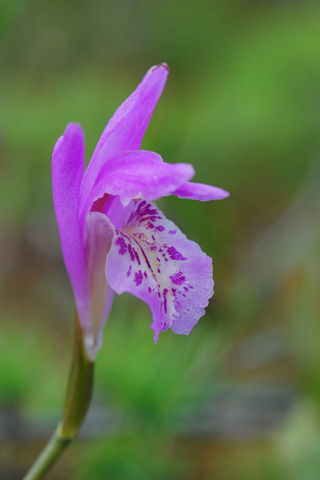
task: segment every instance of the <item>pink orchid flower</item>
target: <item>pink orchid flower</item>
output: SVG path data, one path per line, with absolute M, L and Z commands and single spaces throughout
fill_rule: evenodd
M 200 317 L 204 315 L 208 300 L 213 294 L 212 261 L 195 242 L 189 240 L 152 202 L 167 195 L 200 200 L 222 199 L 228 196 L 228 192 L 216 187 L 190 182 L 195 172 L 191 165 L 182 163 L 174 164 L 165 163 L 157 153 L 140 150 L 141 141 L 155 107 L 162 93 L 168 74 L 168 68 L 165 63 L 150 69 L 136 89 L 114 114 L 103 132 L 85 172 L 84 147 L 84 133 L 79 124 L 69 124 L 55 146 L 52 159 L 53 198 L 65 264 L 72 284 L 78 314 L 84 337 L 84 344 L 88 357 L 94 359 L 102 341 L 102 331 L 110 310 L 114 293 L 130 292 L 148 304 L 152 312 L 154 337 L 157 342 L 159 332 L 171 328 L 173 332 L 188 335 Z

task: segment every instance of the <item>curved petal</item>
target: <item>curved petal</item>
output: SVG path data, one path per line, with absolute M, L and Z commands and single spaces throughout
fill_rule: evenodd
M 200 183 L 187 182 L 181 184 L 172 194 L 177 196 L 181 198 L 195 199 L 196 200 L 205 201 L 223 199 L 229 196 L 229 192 L 226 191 L 218 187 L 213 186 Z
M 81 189 L 81 196 L 85 201 L 95 182 L 101 168 L 108 158 L 124 150 L 139 150 L 142 139 L 156 105 L 162 93 L 168 74 L 168 66 L 165 64 L 161 64 L 150 69 L 136 89 L 118 109 L 110 120 L 100 138 L 84 176 Z
M 170 221 L 165 218 L 163 214 L 153 203 L 144 201 L 133 201 L 130 207 L 131 212 L 123 229 L 117 229 L 107 261 L 106 270 L 107 279 L 112 288 L 119 294 L 125 291 L 132 293 L 147 303 L 152 311 L 154 336 L 156 342 L 160 330 L 165 330 L 170 327 L 175 333 L 188 334 L 201 316 L 205 314 L 204 307 L 208 306 L 208 299 L 213 295 L 212 261 L 200 248 L 195 242 L 188 240 L 184 234 Z
M 85 246 L 88 269 L 88 277 L 91 296 L 91 306 L 92 316 L 91 329 L 85 332 L 85 345 L 89 358 L 95 358 L 96 354 L 102 343 L 102 330 L 106 322 L 111 306 L 113 298 L 113 292 L 106 281 L 105 270 L 106 259 L 111 247 L 114 232 L 114 228 L 109 220 L 104 214 L 97 212 L 91 212 L 87 215 L 85 227 Z
M 70 278 L 74 293 L 78 312 L 82 326 L 86 329 L 90 324 L 90 299 L 85 256 L 83 241 L 79 220 L 79 190 L 84 168 L 84 136 L 81 126 L 76 124 L 69 124 L 66 129 L 63 136 L 58 140 L 55 146 L 52 157 L 52 176 L 53 198 L 55 210 L 60 236 L 63 255 L 66 267 Z
M 120 228 L 124 225 L 124 220 L 126 217 L 127 207 L 124 206 L 119 196 L 114 196 L 106 194 L 98 200 L 94 203 L 91 209 L 92 213 L 94 211 L 102 213 L 107 216 L 114 228 Z
M 170 164 L 163 162 L 161 157 L 156 153 L 148 151 L 139 150 L 137 151 L 129 151 L 123 152 L 109 159 L 102 169 L 99 175 L 95 186 L 89 194 L 81 212 L 82 220 L 95 201 L 107 194 L 114 195 L 118 195 L 124 203 L 128 203 L 132 199 L 141 199 L 156 200 L 163 196 L 169 195 L 172 191 L 177 189 L 182 183 L 194 176 L 194 170 L 192 166 L 188 164 Z

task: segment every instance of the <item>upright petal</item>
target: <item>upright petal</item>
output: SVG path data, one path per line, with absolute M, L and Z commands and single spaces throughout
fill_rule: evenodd
M 76 124 L 69 124 L 66 129 L 63 136 L 58 140 L 53 151 L 52 162 L 52 177 L 53 197 L 55 210 L 60 236 L 63 255 L 65 263 L 72 285 L 76 302 L 77 308 L 82 326 L 86 329 L 90 324 L 90 299 L 83 240 L 79 223 L 79 197 L 80 185 L 84 168 L 84 136 L 81 126 Z
M 140 199 L 156 200 L 164 196 L 169 195 L 172 191 L 177 189 L 182 183 L 194 176 L 194 170 L 191 165 L 181 163 L 173 164 L 165 163 L 159 155 L 154 152 L 140 150 L 136 151 L 129 151 L 123 152 L 110 158 L 108 162 L 104 165 L 99 174 L 95 185 L 86 200 L 81 211 L 82 220 L 95 201 L 107 194 L 112 195 L 118 195 L 126 204 L 133 198 Z
M 156 342 L 160 330 L 165 330 L 170 327 L 175 333 L 188 334 L 201 316 L 205 313 L 204 309 L 208 304 L 208 299 L 213 295 L 212 261 L 200 248 L 195 242 L 188 240 L 184 234 L 170 221 L 165 218 L 163 214 L 153 203 L 144 201 L 133 201 L 124 227 L 116 230 L 112 246 L 107 260 L 106 273 L 109 284 L 119 294 L 125 291 L 131 292 L 149 305 L 152 311 L 154 336 Z
M 162 93 L 168 74 L 168 66 L 165 64 L 161 64 L 150 69 L 136 89 L 118 109 L 110 120 L 100 138 L 84 177 L 81 189 L 81 196 L 85 199 L 92 188 L 102 166 L 109 157 L 125 150 L 139 150 L 142 139 L 156 105 Z

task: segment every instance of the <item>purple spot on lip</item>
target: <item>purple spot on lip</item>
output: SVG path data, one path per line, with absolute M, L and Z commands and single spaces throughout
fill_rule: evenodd
M 132 244 L 128 244 L 128 249 L 130 256 L 132 262 L 134 262 L 134 258 L 135 259 L 133 251 L 134 251 L 131 245 Z
M 166 289 L 163 290 L 164 304 L 164 308 L 166 314 L 167 312 L 167 301 L 166 296 L 168 292 L 168 290 Z
M 135 241 L 139 247 L 143 255 L 149 269 L 152 271 L 152 269 L 147 256 L 146 255 L 141 245 L 135 240 Z M 137 254 L 139 266 L 141 264 L 140 261 L 138 254 Z
M 176 230 L 171 230 L 167 233 L 171 234 L 175 234 L 176 232 Z
M 174 284 L 179 285 L 183 284 L 185 281 L 185 277 L 181 271 L 179 271 L 179 272 L 169 277 Z
M 136 258 L 139 265 L 141 265 L 140 259 L 138 254 L 135 249 L 133 249 L 135 257 Z
M 132 266 L 131 264 L 127 273 L 127 277 L 129 277 L 131 273 Z
M 164 231 L 166 229 L 161 225 L 157 226 L 156 229 L 160 232 Z
M 139 286 L 142 282 L 143 278 L 141 270 L 138 271 L 140 272 L 136 272 L 135 275 L 134 281 L 136 284 L 136 286 Z
M 122 237 L 118 237 L 115 243 L 116 245 L 120 246 L 119 252 L 118 253 L 122 255 L 124 255 L 127 251 L 127 246 L 123 238 Z
M 172 246 L 170 247 L 169 247 L 167 251 L 171 259 L 176 260 L 186 260 L 187 258 L 185 257 Z

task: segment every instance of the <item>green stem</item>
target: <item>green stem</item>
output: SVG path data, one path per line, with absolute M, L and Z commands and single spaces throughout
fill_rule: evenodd
M 46 446 L 29 471 L 22 480 L 39 480 L 43 478 L 45 474 L 49 471 L 59 457 L 72 440 L 72 438 L 62 437 L 59 432 L 59 426 L 51 438 Z
M 63 411 L 62 420 L 54 434 L 34 464 L 26 475 L 22 480 L 41 480 L 50 469 L 76 435 L 83 421 L 90 404 L 92 394 L 94 371 L 94 363 L 88 359 L 84 349 L 82 329 L 77 316 L 76 318 L 75 325 L 74 346 L 64 407 Z

